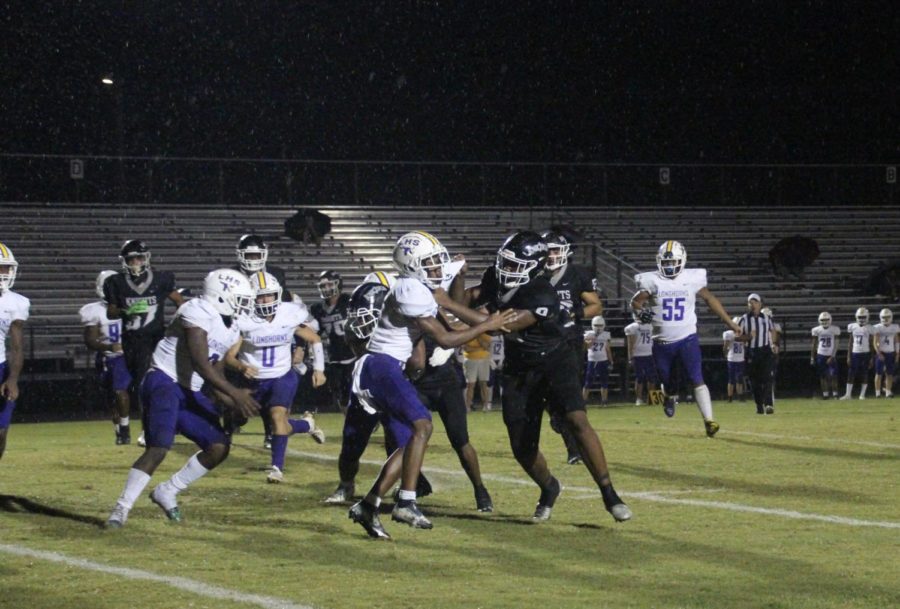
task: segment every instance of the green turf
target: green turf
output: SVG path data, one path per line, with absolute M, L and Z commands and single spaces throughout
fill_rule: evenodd
M 12 426 L 6 455 L 0 463 L 0 545 L 59 553 L 69 558 L 187 578 L 242 593 L 263 595 L 322 608 L 605 608 L 887 608 L 900 606 L 900 441 L 897 420 L 899 401 L 834 402 L 783 400 L 775 416 L 757 416 L 750 404 L 716 404 L 716 415 L 723 429 L 715 440 L 706 440 L 696 408 L 683 404 L 674 419 L 666 419 L 659 408 L 624 406 L 589 410 L 590 419 L 602 435 L 616 488 L 634 510 L 635 520 L 617 525 L 607 513 L 583 466 L 566 466 L 562 441 L 545 426 L 543 449 L 565 488 L 549 522 L 534 526 L 530 519 L 538 494 L 511 457 L 500 413 L 472 413 L 470 433 L 497 510 L 488 516 L 475 512 L 472 493 L 438 421 L 425 463 L 436 492 L 421 503 L 436 525 L 432 531 L 413 530 L 382 517 L 394 542 L 372 541 L 347 518 L 347 506 L 325 506 L 319 501 L 335 487 L 341 417 L 327 414 L 318 419 L 330 436 L 322 447 L 303 436 L 292 439 L 283 485 L 266 485 L 258 422 L 245 428 L 228 461 L 181 496 L 185 522 L 171 526 L 144 494 L 121 532 L 99 529 L 121 490 L 128 468 L 141 449 L 113 446 L 111 425 L 101 422 Z M 197 607 L 250 607 L 246 602 L 215 599 L 163 585 L 0 551 L 0 607 L 30 608 Z M 358 492 L 369 486 L 384 455 L 380 434 L 375 436 L 358 479 Z M 150 485 L 167 478 L 195 449 L 184 442 L 176 446 Z M 776 510 L 773 514 L 737 510 L 758 508 Z

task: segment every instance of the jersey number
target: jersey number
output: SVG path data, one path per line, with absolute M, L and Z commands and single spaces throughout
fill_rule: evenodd
M 820 343 L 823 348 L 830 348 L 831 346 L 831 337 L 821 337 L 820 339 Z
M 857 345 L 861 345 L 863 341 L 863 337 L 860 335 L 856 335 L 855 337 L 854 335 L 855 342 Z
M 120 330 L 121 326 L 119 322 L 115 322 L 117 323 L 110 324 L 108 330 L 110 342 L 115 344 L 120 342 Z
M 676 298 L 663 298 L 662 303 L 663 313 L 662 317 L 663 321 L 682 321 L 684 317 L 684 304 L 685 298 L 681 297 Z
M 275 361 L 275 346 L 270 346 L 261 348 L 261 359 L 262 367 L 266 368 L 270 368 L 274 367 Z

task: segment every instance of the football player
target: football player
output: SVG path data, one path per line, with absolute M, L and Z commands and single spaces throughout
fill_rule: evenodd
M 429 334 L 443 348 L 455 348 L 484 333 L 501 329 L 515 317 L 514 312 L 497 313 L 464 331 L 449 331 L 436 317 L 438 308 L 433 291 L 451 279 L 449 254 L 437 239 L 423 230 L 404 234 L 393 248 L 393 261 L 400 275 L 385 299 L 383 311 L 367 346 L 367 352 L 354 364 L 352 392 L 366 409 L 385 412 L 412 428 L 412 437 L 407 445 L 394 451 L 385 463 L 375 483 L 366 497 L 351 508 L 349 515 L 354 521 L 362 525 L 370 536 L 381 538 L 389 537 L 376 518 L 383 495 L 388 492 L 397 478 L 401 478 L 399 498 L 391 518 L 417 528 L 432 529 L 432 524 L 416 505 L 416 486 L 428 440 L 432 431 L 431 415 L 420 399 L 414 387 L 403 373 L 403 367 L 412 354 L 414 345 L 423 334 Z
M 343 282 L 339 273 L 329 270 L 321 272 L 317 283 L 317 287 L 322 300 L 310 306 L 310 314 L 317 320 L 319 327 L 319 334 L 323 343 L 327 345 L 326 362 L 327 389 L 333 406 L 342 412 L 346 409 L 354 356 L 345 338 L 344 329 L 350 295 L 343 292 Z
M 581 388 L 579 369 L 581 365 L 571 344 L 566 326 L 571 317 L 561 308 L 557 292 L 544 274 L 549 248 L 537 233 L 525 231 L 512 234 L 500 247 L 494 265 L 485 271 L 480 285 L 467 289 L 466 297 L 477 305 L 483 305 L 490 311 L 505 309 L 515 312 L 514 320 L 509 324 L 505 342 L 505 362 L 502 378 L 502 408 L 513 454 L 519 464 L 542 491 L 533 516 L 534 521 L 548 520 L 561 488 L 559 482 L 551 473 L 539 446 L 543 412 L 546 407 L 564 422 L 575 438 L 584 462 L 599 488 L 606 508 L 618 522 L 632 518 L 631 511 L 618 496 L 611 482 L 602 445 L 586 414 Z M 464 322 L 475 325 L 487 316 L 450 300 L 446 293 L 440 293 L 440 304 Z
M 819 377 L 823 399 L 829 399 L 829 388 L 832 398 L 838 399 L 838 390 L 837 341 L 841 331 L 839 327 L 832 325 L 832 316 L 826 310 L 818 316 L 819 325 L 811 329 L 812 338 L 810 364 L 815 366 Z
M 96 362 L 102 388 L 107 387 L 113 391 L 115 403 L 112 419 L 115 431 L 115 444 L 126 445 L 131 443 L 129 419 L 130 407 L 129 388 L 133 382 L 125 362 L 121 341 L 122 333 L 122 323 L 120 319 L 110 320 L 107 316 L 107 304 L 104 298 L 104 283 L 110 277 L 117 274 L 116 270 L 104 270 L 96 278 L 96 292 L 100 300 L 84 305 L 79 312 L 83 329 L 83 341 L 87 348 L 96 352 Z
M 315 388 L 325 384 L 323 347 L 317 333 L 305 326 L 310 314 L 305 306 L 282 300 L 283 290 L 274 275 L 260 270 L 250 277 L 250 283 L 255 293 L 254 315 L 240 316 L 235 322 L 240 331 L 241 341 L 229 350 L 225 358 L 226 366 L 240 373 L 243 381 L 235 384 L 251 389 L 253 397 L 269 414 L 273 428 L 270 469 L 267 473 L 267 482 L 282 483 L 285 458 L 289 436 L 298 433 L 307 433 L 318 443 L 325 443 L 325 433 L 316 426 L 312 413 L 307 413 L 299 419 L 288 418 L 299 383 L 298 368 L 303 360 L 293 361 L 291 349 L 296 335 L 311 347 L 314 359 L 312 383 Z M 297 356 L 303 356 L 299 350 Z
M 871 345 L 873 333 L 873 328 L 869 323 L 869 312 L 867 308 L 859 307 L 855 314 L 855 322 L 848 325 L 847 331 L 848 335 L 847 363 L 848 371 L 846 386 L 846 393 L 839 399 L 848 401 L 852 396 L 852 391 L 855 380 L 859 379 L 861 385 L 859 399 L 863 400 L 866 396 L 868 372 L 872 367 L 871 350 Z
M 584 343 L 587 350 L 587 365 L 582 392 L 583 399 L 587 401 L 589 392 L 599 384 L 601 395 L 601 406 L 606 406 L 608 402 L 608 393 L 609 373 L 612 369 L 613 361 L 610 343 L 611 335 L 606 329 L 606 322 L 602 316 L 595 316 L 591 322 L 591 330 L 584 333 Z
M 731 403 L 736 395 L 743 400 L 743 388 L 745 373 L 745 362 L 744 343 L 735 339 L 735 335 L 733 330 L 726 330 L 723 334 L 723 353 L 725 357 L 727 365 L 727 401 Z M 738 325 L 740 322 L 740 317 L 735 317 L 731 320 Z
M 900 326 L 892 322 L 892 310 L 884 308 L 879 313 L 880 323 L 875 325 L 873 329 L 873 350 L 876 354 L 875 367 L 875 394 L 878 398 L 881 394 L 883 380 L 885 397 L 893 397 L 892 390 L 892 383 L 895 370 L 896 356 L 898 345 L 897 336 L 900 331 Z
M 652 325 L 641 323 L 637 317 L 633 315 L 634 321 L 623 329 L 626 339 L 628 361 L 635 375 L 635 394 L 636 398 L 635 405 L 639 406 L 649 401 L 650 392 L 655 391 L 657 382 L 656 371 L 652 355 Z
M 180 308 L 153 354 L 152 366 L 141 385 L 141 395 L 146 407 L 146 450 L 132 465 L 124 489 L 106 523 L 107 528 L 122 528 L 134 504 L 173 444 L 176 432 L 182 434 L 201 448 L 167 481 L 155 486 L 149 498 L 163 510 L 169 520 L 179 522 L 183 518 L 177 503 L 178 494 L 225 460 L 230 450 L 229 439 L 219 421 L 219 414 L 214 404 L 201 390 L 205 383 L 218 392 L 221 399 L 245 417 L 256 415 L 261 407 L 249 394 L 228 382 L 222 374 L 222 359 L 227 351 L 241 339 L 236 318 L 249 313 L 253 306 L 254 292 L 246 276 L 232 269 L 218 269 L 208 274 L 204 281 L 202 297 L 193 299 Z
M 104 281 L 104 299 L 107 303 L 107 319 L 122 321 L 122 346 L 126 366 L 132 379 L 130 403 L 139 403 L 138 388 L 148 368 L 157 343 L 161 340 L 165 331 L 165 303 L 168 298 L 178 308 L 186 301 L 176 288 L 175 275 L 171 272 L 151 268 L 151 251 L 142 240 L 134 239 L 124 242 L 119 256 L 123 270 Z
M 653 356 L 665 396 L 664 411 L 669 418 L 675 414 L 676 399 L 672 390 L 674 383 L 671 375 L 677 360 L 681 361 L 682 367 L 691 385 L 708 437 L 713 437 L 720 427 L 713 419 L 713 409 L 709 390 L 703 379 L 701 354 L 695 307 L 697 296 L 703 299 L 707 305 L 738 337 L 742 332 L 725 310 L 718 298 L 707 287 L 707 274 L 705 268 L 686 269 L 687 254 L 683 245 L 677 241 L 666 241 L 659 248 L 657 254 L 657 271 L 641 273 L 635 276 L 637 291 L 631 301 L 631 307 L 643 323 L 653 323 Z
M 11 419 L 19 393 L 18 381 L 24 364 L 23 334 L 25 321 L 29 318 L 30 303 L 29 299 L 11 290 L 16 279 L 18 263 L 9 248 L 0 242 L 0 459 L 4 453 Z

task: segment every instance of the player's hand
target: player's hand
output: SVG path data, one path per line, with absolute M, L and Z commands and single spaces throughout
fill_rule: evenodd
M 468 264 L 463 254 L 456 254 L 452 259 L 454 262 L 463 261 L 465 262 L 458 272 L 458 275 L 465 275 L 468 269 Z
M 518 320 L 518 315 L 515 309 L 508 309 L 506 310 L 493 313 L 488 319 L 486 323 L 488 324 L 488 331 L 499 330 L 505 332 L 511 331 L 504 326 L 514 323 Z
M 326 382 L 326 377 L 323 370 L 314 370 L 312 377 L 312 387 L 317 388 L 323 386 Z
M 642 309 L 638 315 L 640 323 L 647 324 L 652 323 L 655 313 L 650 309 Z
M 247 365 L 246 364 L 242 367 L 241 372 L 244 377 L 248 379 L 256 379 L 259 373 L 259 369 L 253 366 Z
M 234 404 L 234 409 L 243 416 L 248 418 L 259 414 L 261 407 L 259 403 L 252 397 L 250 389 L 236 389 L 228 395 Z
M 733 322 L 730 319 L 727 323 L 728 328 L 733 331 L 736 338 L 742 335 L 743 331 L 740 325 Z
M 302 377 L 306 376 L 307 368 L 306 364 L 302 361 L 294 364 L 293 369 Z
M 439 306 L 446 306 L 446 304 L 452 300 L 444 289 L 440 287 L 434 290 L 433 295 L 436 302 Z
M 123 352 L 123 348 L 121 344 L 122 343 L 113 343 L 110 347 L 110 351 L 116 353 L 121 353 Z
M 124 311 L 125 315 L 130 316 L 138 315 L 142 314 L 147 313 L 149 306 L 146 300 L 143 299 L 135 302 Z
M 19 390 L 17 382 L 11 382 L 7 380 L 7 381 L 0 385 L 0 393 L 6 400 L 11 401 L 15 401 L 19 396 Z

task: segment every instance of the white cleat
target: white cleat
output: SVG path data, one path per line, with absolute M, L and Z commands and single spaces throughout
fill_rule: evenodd
M 614 505 L 608 510 L 617 522 L 622 522 L 630 520 L 633 516 L 633 515 L 630 509 L 627 505 L 623 503 L 618 504 Z
M 142 431 L 137 440 L 137 445 L 141 447 L 146 447 L 145 433 Z
M 864 395 L 860 395 L 859 398 L 859 400 L 865 400 L 866 398 L 866 396 Z
M 851 399 L 851 396 L 846 394 L 842 396 L 838 399 L 842 401 Z
M 281 483 L 284 479 L 283 472 L 278 467 L 273 465 L 268 471 L 266 479 L 268 483 L 275 484 Z
M 355 491 L 354 486 L 350 485 L 350 486 L 339 485 L 333 493 L 324 499 L 324 503 L 329 504 L 336 504 L 348 502 L 352 500 Z
M 637 406 L 641 406 L 645 404 L 643 400 L 639 399 L 638 398 L 635 402 L 636 407 Z
M 326 439 L 325 433 L 322 429 L 317 427 L 315 421 L 313 414 L 310 412 L 306 412 L 301 416 L 301 420 L 305 421 L 309 424 L 310 428 L 309 434 L 317 444 L 324 444 Z
M 129 509 L 120 504 L 117 503 L 107 520 L 104 526 L 107 529 L 118 529 L 123 527 L 126 522 L 128 517 Z

